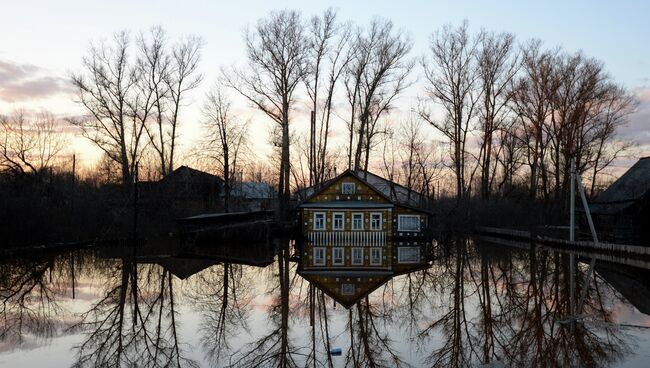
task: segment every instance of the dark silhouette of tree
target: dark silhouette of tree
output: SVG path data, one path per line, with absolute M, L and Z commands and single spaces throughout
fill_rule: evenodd
M 290 197 L 290 177 L 291 173 L 289 125 L 291 120 L 290 116 L 295 100 L 294 92 L 304 77 L 306 70 L 306 43 L 302 18 L 297 11 L 281 11 L 272 13 L 266 18 L 260 19 L 254 30 L 248 30 L 245 35 L 248 63 L 246 70 L 232 68 L 229 72 L 224 71 L 223 76 L 226 83 L 274 121 L 280 130 L 280 172 L 278 186 L 279 210 L 281 219 L 288 215 L 287 208 Z

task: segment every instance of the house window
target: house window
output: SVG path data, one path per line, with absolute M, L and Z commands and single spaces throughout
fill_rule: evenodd
M 420 247 L 398 247 L 398 263 L 418 263 L 420 260 Z
M 325 228 L 325 213 L 323 212 L 315 212 L 314 215 L 314 220 L 313 229 L 316 230 L 324 230 Z
M 372 265 L 381 265 L 382 261 L 382 249 L 380 248 L 371 248 L 371 252 L 370 263 Z
M 333 213 L 332 218 L 333 216 L 333 230 L 343 230 L 344 228 L 344 213 Z
M 354 284 L 341 284 L 341 294 L 344 295 L 354 295 L 355 293 L 355 288 Z
M 353 213 L 352 216 L 352 230 L 363 230 L 363 213 Z
M 355 183 L 342 183 L 342 191 L 341 189 L 342 194 L 349 195 L 355 194 Z
M 420 215 L 398 215 L 398 231 L 411 232 L 420 232 Z
M 320 247 L 317 247 L 313 248 L 313 265 L 325 265 L 325 248 Z
M 362 265 L 363 263 L 363 248 L 352 248 L 352 264 L 355 265 Z
M 370 229 L 373 230 L 381 230 L 382 228 L 382 222 L 381 224 L 382 218 L 382 214 L 380 213 L 371 213 L 370 218 Z
M 344 249 L 342 248 L 333 248 L 333 252 L 332 263 L 334 265 L 343 265 L 344 255 Z

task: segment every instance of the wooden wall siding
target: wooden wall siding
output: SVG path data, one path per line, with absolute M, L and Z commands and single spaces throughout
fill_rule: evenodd
M 375 209 L 377 210 L 361 209 L 357 210 L 353 209 L 316 209 L 310 208 L 302 210 L 303 228 L 303 233 L 305 234 L 312 231 L 340 231 L 342 230 L 333 230 L 333 213 L 344 213 L 344 228 L 342 231 L 370 231 L 370 213 L 382 213 L 382 227 L 381 231 L 392 233 L 392 227 L 393 223 L 390 221 L 392 209 Z M 325 212 L 326 216 L 324 230 L 313 230 L 314 214 L 316 212 Z M 363 230 L 352 230 L 352 213 L 363 213 Z
M 326 188 L 324 190 L 308 200 L 306 202 L 317 202 L 341 200 L 368 201 L 380 203 L 390 203 L 377 192 L 372 189 L 366 184 L 362 182 L 352 175 L 351 174 L 347 174 L 332 183 Z M 351 182 L 355 183 L 355 195 L 344 195 L 341 193 L 342 189 L 342 182 Z
M 393 246 L 382 247 L 382 263 L 379 265 L 370 264 L 371 251 L 372 247 L 359 247 L 363 249 L 363 264 L 360 265 L 352 264 L 352 249 L 357 247 L 352 247 L 342 246 L 344 254 L 344 260 L 343 265 L 333 265 L 333 248 L 338 248 L 337 246 L 321 247 L 325 249 L 325 265 L 313 265 L 313 246 L 304 244 L 303 249 L 303 253 L 301 259 L 307 260 L 301 264 L 302 268 L 306 270 L 311 269 L 390 269 L 391 267 L 393 256 Z

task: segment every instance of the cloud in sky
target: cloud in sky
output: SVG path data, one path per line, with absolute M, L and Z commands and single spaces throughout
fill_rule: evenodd
M 634 89 L 633 93 L 637 96 L 638 105 L 636 110 L 629 118 L 629 123 L 618 131 L 618 135 L 621 139 L 634 142 L 638 145 L 639 153 L 642 157 L 650 153 L 650 87 L 642 87 Z
M 47 70 L 31 64 L 23 64 L 14 62 L 7 60 L 0 60 L 0 101 L 11 102 L 26 101 L 47 98 L 59 94 L 67 94 L 72 92 L 71 86 L 67 80 L 58 76 L 48 74 Z

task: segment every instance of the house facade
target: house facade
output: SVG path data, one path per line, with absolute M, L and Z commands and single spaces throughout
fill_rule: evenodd
M 348 170 L 309 193 L 300 206 L 300 212 L 303 242 L 301 248 L 301 269 L 306 270 L 336 270 L 391 271 L 395 264 L 421 263 L 423 256 L 420 251 L 422 245 L 427 243 L 431 217 L 429 212 L 401 202 L 392 197 L 390 191 L 396 191 L 389 185 L 383 190 L 370 182 L 364 172 L 357 172 Z M 380 177 L 373 175 L 375 180 Z

